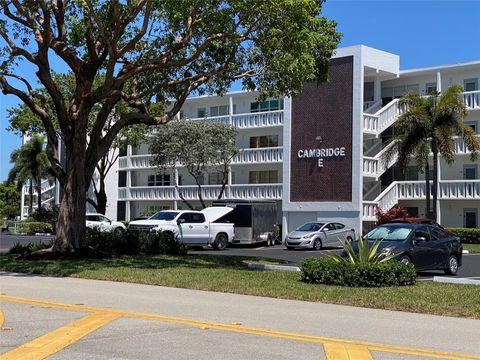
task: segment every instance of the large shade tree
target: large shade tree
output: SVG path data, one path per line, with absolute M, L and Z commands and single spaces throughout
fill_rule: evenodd
M 177 113 L 189 95 L 209 92 L 224 93 L 234 81 L 241 80 L 244 89 L 259 89 L 261 96 L 296 95 L 307 80 L 326 79 L 329 60 L 339 40 L 335 23 L 321 16 L 321 0 L 191 0 L 181 1 L 125 0 L 74 1 L 54 0 L 0 0 L 1 11 L 0 28 L 0 87 L 3 93 L 17 96 L 41 119 L 48 137 L 48 156 L 62 190 L 54 251 L 74 251 L 85 246 L 85 216 L 86 190 L 98 162 L 107 152 L 121 129 L 136 124 L 157 125 L 166 123 Z M 65 65 L 75 76 L 75 89 L 70 97 L 64 97 L 52 74 L 52 60 Z M 26 62 L 34 67 L 36 77 L 53 101 L 53 109 L 49 109 L 47 99 L 35 90 L 22 69 Z M 132 110 L 123 115 L 105 132 L 105 125 L 112 111 L 121 100 Z M 57 138 L 59 134 L 65 147 L 64 162 L 60 162 Z M 89 117 L 94 110 L 96 114 L 86 147 Z M 53 123 L 52 110 L 58 121 L 58 133 Z
M 173 121 L 158 128 L 150 142 L 150 151 L 153 155 L 152 164 L 164 172 L 170 169 L 176 170 L 179 165 L 183 166 L 194 180 L 197 187 L 197 196 L 202 208 L 206 207 L 203 194 L 202 180 L 209 171 L 217 175 L 220 188 L 217 196 L 217 200 L 223 197 L 228 180 L 229 168 L 233 158 L 238 152 L 235 142 L 236 129 L 230 125 L 218 122 L 182 120 Z M 195 208 L 184 195 L 175 175 L 174 184 L 182 201 L 191 209 Z
M 384 165 L 389 164 L 396 156 L 398 166 L 405 171 L 411 161 L 415 161 L 425 176 L 426 188 L 426 201 L 427 217 L 437 220 L 438 180 L 438 166 L 439 154 L 449 164 L 453 163 L 456 157 L 454 136 L 459 136 L 464 140 L 472 161 L 477 160 L 480 149 L 480 140 L 473 129 L 463 122 L 468 113 L 466 107 L 460 96 L 464 89 L 459 85 L 453 85 L 442 93 L 435 93 L 428 96 L 421 96 L 417 93 L 408 93 L 400 99 L 399 105 L 407 110 L 399 117 L 394 127 L 394 135 L 390 140 L 392 145 L 388 147 L 383 158 Z M 432 153 L 433 177 L 431 180 L 429 160 Z M 433 206 L 431 211 L 430 202 L 430 183 L 433 179 L 431 190 L 433 198 Z
M 96 212 L 105 214 L 107 206 L 106 178 L 120 155 L 120 151 L 125 149 L 129 145 L 136 146 L 138 143 L 146 138 L 147 128 L 144 124 L 140 124 L 123 128 L 114 140 L 110 149 L 99 161 L 96 166 L 96 170 L 90 182 L 91 186 L 87 194 L 87 202 L 94 207 Z M 7 130 L 15 133 L 21 136 L 37 134 L 46 135 L 46 132 L 40 117 L 33 113 L 26 104 L 22 103 L 17 106 L 7 110 L 10 124 Z M 64 97 L 68 98 L 72 98 L 75 88 L 75 79 L 72 73 L 61 74 L 55 73 L 53 77 Z M 108 130 L 115 122 L 122 112 L 128 111 L 128 109 L 123 101 L 115 107 L 105 125 L 104 132 Z M 34 90 L 46 98 L 50 109 L 54 109 L 54 104 L 47 91 L 43 88 L 39 88 Z M 87 137 L 95 123 L 96 113 L 95 109 L 91 112 L 87 133 Z M 58 130 L 58 121 L 54 112 L 50 114 L 54 127 Z M 97 82 L 101 80 L 101 77 L 96 79 Z

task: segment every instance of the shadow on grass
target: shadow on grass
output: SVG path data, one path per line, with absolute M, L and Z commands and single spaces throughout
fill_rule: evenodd
M 28 260 L 16 259 L 16 255 L 0 254 L 0 271 L 61 276 L 67 276 L 76 274 L 85 271 L 90 271 L 108 268 L 156 269 L 177 268 L 230 269 L 240 269 L 249 270 L 247 267 L 247 262 L 256 262 L 264 260 L 271 262 L 271 259 L 263 259 L 241 256 L 232 257 L 228 256 L 191 254 L 180 256 L 167 256 L 163 255 L 153 256 L 142 255 L 132 256 L 122 256 L 105 259 L 68 259 L 46 260 Z

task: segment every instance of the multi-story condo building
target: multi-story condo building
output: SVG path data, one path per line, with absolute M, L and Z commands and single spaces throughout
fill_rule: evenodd
M 278 222 L 282 224 L 284 233 L 304 222 L 319 219 L 342 222 L 359 230 L 373 225 L 375 205 L 385 210 L 399 203 L 412 215 L 425 217 L 425 187 L 424 176 L 412 162 L 406 173 L 399 170 L 393 163 L 384 166 L 381 160 L 386 140 L 392 133 L 392 126 L 402 111 L 398 105 L 398 98 L 411 90 L 425 96 L 433 90 L 441 92 L 453 84 L 461 84 L 466 91 L 461 95 L 469 111 L 465 122 L 480 134 L 480 61 L 419 69 L 399 71 L 399 56 L 364 46 L 354 46 L 338 49 L 331 61 L 330 80 L 327 84 L 307 83 L 301 94 L 294 98 L 281 98 L 258 102 L 255 93 L 239 91 L 220 96 L 201 96 L 188 98 L 179 115 L 194 121 L 219 121 L 234 125 L 238 129 L 236 143 L 241 152 L 232 161 L 225 198 L 240 199 L 260 199 L 276 201 L 278 209 Z M 185 170 L 159 172 L 150 165 L 151 156 L 147 143 L 137 147 L 128 146 L 127 153 L 119 158 L 117 172 L 112 171 L 108 213 L 113 218 L 130 220 L 151 209 L 185 208 L 174 186 L 175 178 L 181 186 L 184 196 L 196 205 L 197 191 L 194 181 Z M 471 161 L 462 139 L 455 139 L 457 156 L 453 165 L 449 166 L 441 159 L 440 164 L 439 203 L 439 222 L 446 226 L 480 227 L 480 194 L 479 163 Z M 204 173 L 204 195 L 207 202 L 216 199 L 220 190 L 218 173 Z

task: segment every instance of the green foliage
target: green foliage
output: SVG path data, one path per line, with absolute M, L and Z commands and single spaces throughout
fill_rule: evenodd
M 223 187 L 228 181 L 228 168 L 233 158 L 238 152 L 235 142 L 236 129 L 232 126 L 218 122 L 175 120 L 165 125 L 158 127 L 155 135 L 152 139 L 150 145 L 150 151 L 154 157 L 152 164 L 158 167 L 160 171 L 165 171 L 170 167 L 175 167 L 178 162 L 182 164 L 196 181 L 198 186 L 201 188 L 200 177 L 204 175 L 207 170 L 220 174 Z M 199 191 L 199 200 L 203 203 L 201 191 Z
M 26 254 L 34 252 L 39 250 L 51 248 L 53 244 L 53 241 L 51 241 L 46 243 L 42 242 L 32 242 L 25 245 L 23 245 L 18 242 L 9 250 L 10 255 L 11 254 Z
M 157 210 L 154 209 L 154 208 L 150 208 L 148 209 L 143 212 L 142 212 L 141 216 L 146 217 L 150 217 L 159 211 Z
M 100 252 L 119 255 L 123 254 L 128 255 L 144 254 L 149 255 L 155 255 L 159 254 L 168 255 L 181 255 L 187 253 L 187 248 L 177 240 L 172 237 L 167 236 L 161 233 L 155 233 L 149 234 L 142 232 L 128 232 L 124 234 L 115 234 L 115 232 L 102 232 L 95 229 L 88 229 L 87 234 L 87 245 L 92 248 L 97 252 Z
M 54 233 L 55 233 L 56 228 L 56 224 L 58 217 L 58 213 L 59 209 L 56 205 L 52 207 L 47 209 L 45 208 L 39 209 L 34 212 L 33 213 L 33 214 L 29 217 L 35 221 L 40 222 L 49 223 L 51 226 Z
M 37 233 L 53 233 L 53 228 L 51 224 L 46 222 L 41 222 L 33 221 L 33 219 L 29 219 L 28 221 L 22 221 L 19 229 L 18 232 L 23 233 L 28 233 L 32 234 Z
M 16 217 L 20 215 L 20 192 L 17 186 L 13 183 L 6 181 L 2 182 L 4 183 L 0 183 L 0 219 L 7 218 L 5 219 L 12 220 L 16 218 Z
M 312 258 L 304 260 L 301 265 L 302 281 L 309 283 L 355 287 L 368 287 L 399 286 L 414 285 L 416 281 L 416 272 L 413 264 L 405 265 L 396 261 L 392 260 L 380 263 L 363 263 L 339 262 L 329 256 L 324 258 Z
M 449 230 L 450 230 L 457 234 L 460 238 L 462 243 L 476 244 L 480 244 L 480 229 L 478 228 L 449 228 Z
M 332 260 L 338 263 L 367 264 L 373 264 L 386 262 L 393 258 L 397 256 L 396 254 L 387 256 L 382 256 L 382 254 L 377 251 L 380 244 L 381 244 L 381 240 L 377 240 L 370 246 L 368 239 L 359 237 L 357 244 L 357 252 L 354 248 L 353 243 L 349 242 L 344 242 L 344 250 L 347 255 L 346 257 L 342 257 L 337 255 L 331 255 Z

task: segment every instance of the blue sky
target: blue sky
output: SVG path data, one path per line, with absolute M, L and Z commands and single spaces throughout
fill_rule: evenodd
M 344 34 L 340 46 L 346 46 L 362 44 L 400 55 L 400 63 L 401 69 L 407 69 L 480 60 L 480 47 L 478 41 L 480 37 L 480 28 L 477 17 L 480 13 L 480 0 L 467 1 L 455 0 L 451 1 L 443 0 L 430 1 L 414 0 L 329 0 L 324 4 L 323 13 L 330 19 L 336 20 L 338 24 L 338 30 Z M 5 180 L 10 169 L 9 156 L 12 150 L 21 145 L 21 139 L 12 133 L 4 131 L 8 124 L 6 116 L 6 109 L 16 105 L 18 101 L 12 95 L 6 96 L 0 93 L 0 181 Z

